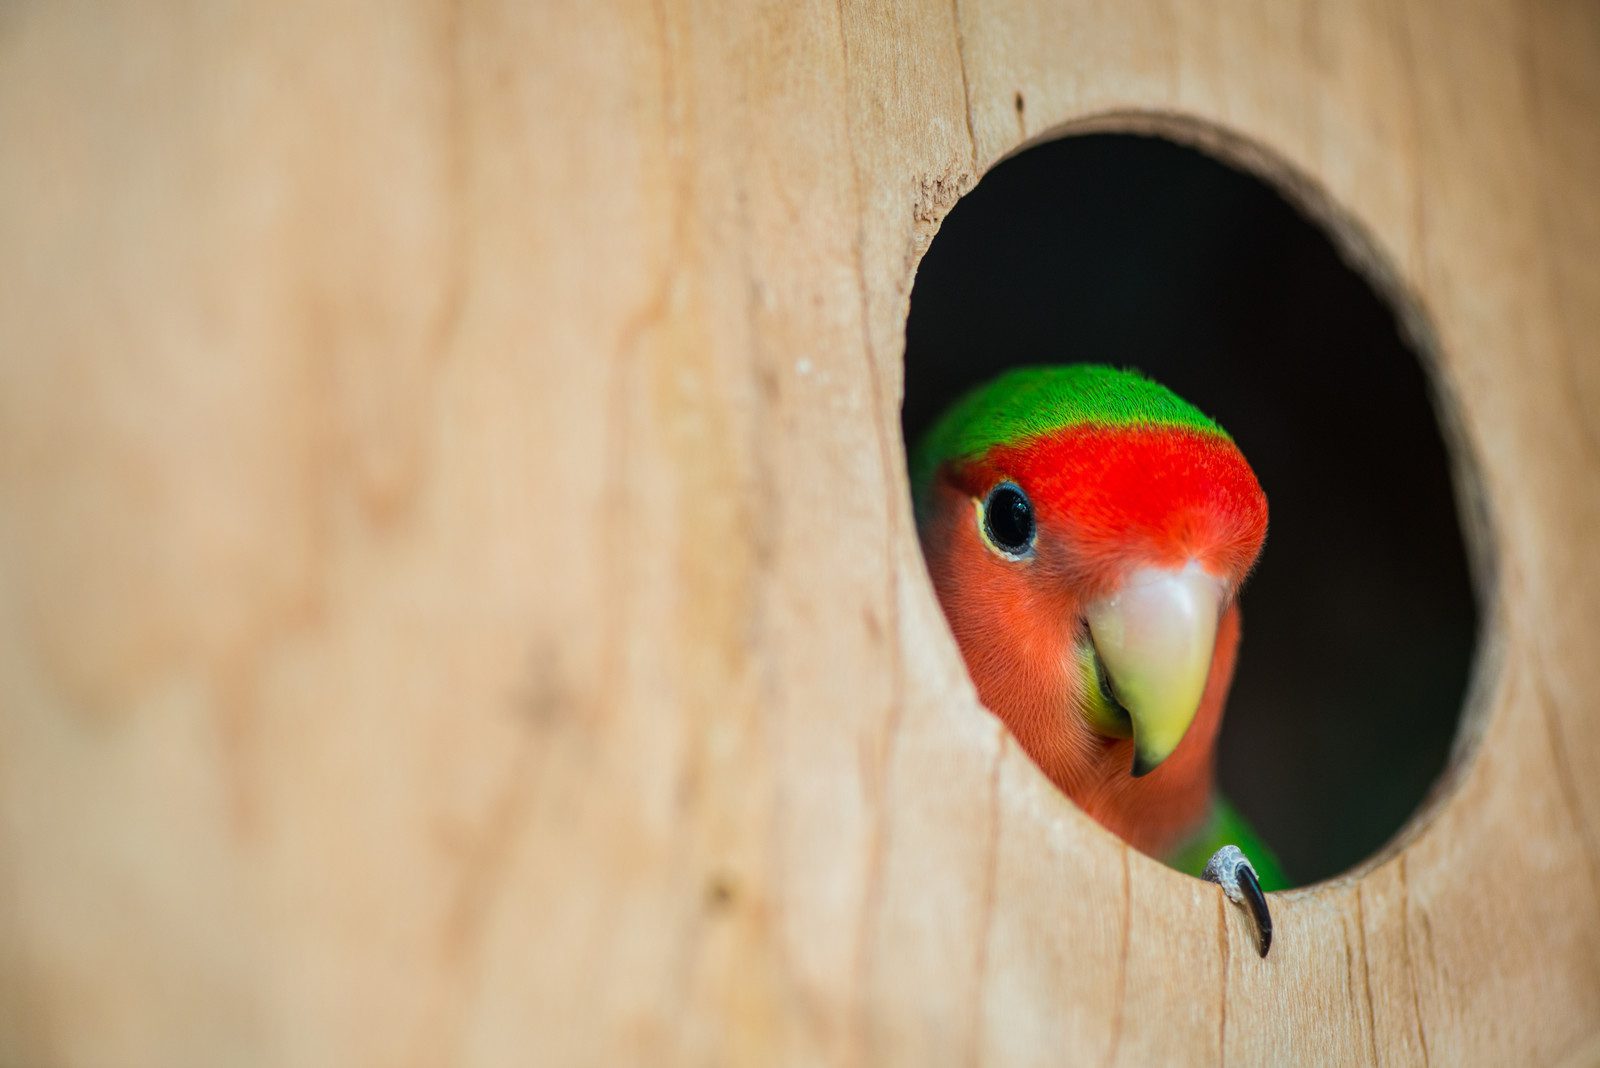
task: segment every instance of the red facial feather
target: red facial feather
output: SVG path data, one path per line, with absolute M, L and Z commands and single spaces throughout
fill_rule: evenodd
M 1235 445 L 1223 436 L 1184 429 L 1075 427 L 1016 445 L 996 448 L 985 458 L 954 471 L 958 486 L 977 498 L 1004 477 L 1019 483 L 1031 497 L 1041 528 L 1061 537 L 1067 564 L 1080 568 L 1079 592 L 1089 598 L 1108 591 L 1127 568 L 1142 565 L 1180 567 L 1195 558 L 1210 572 L 1237 585 L 1260 552 L 1267 525 L 1266 501 L 1254 474 Z
M 1083 684 L 1073 658 L 1086 603 L 1112 590 L 1130 570 L 1142 566 L 1180 567 L 1194 559 L 1236 591 L 1261 549 L 1267 522 L 1266 497 L 1235 444 L 1222 436 L 1184 429 L 1075 427 L 1016 445 L 997 447 L 980 460 L 945 468 L 933 493 L 933 519 L 923 527 L 924 546 L 936 588 L 984 704 L 999 715 L 1037 763 L 1085 811 L 1142 850 L 1158 856 L 1175 845 L 1204 818 L 1212 791 L 1215 742 L 1231 677 L 1239 633 L 1238 607 L 1231 604 L 1222 618 L 1209 677 L 1199 710 L 1178 749 L 1150 775 L 1131 777 L 1132 741 L 1105 738 L 1092 730 L 1081 712 Z M 1004 560 L 989 549 L 979 533 L 974 503 L 1004 478 L 1019 484 L 1033 501 L 1038 530 L 1034 557 L 1024 561 Z

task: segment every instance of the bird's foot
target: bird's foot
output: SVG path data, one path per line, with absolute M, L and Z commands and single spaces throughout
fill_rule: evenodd
M 1230 844 L 1222 847 L 1208 860 L 1201 878 L 1217 883 L 1232 902 L 1248 910 L 1257 928 L 1259 955 L 1265 959 L 1271 946 L 1273 929 L 1269 908 L 1253 865 L 1238 847 Z

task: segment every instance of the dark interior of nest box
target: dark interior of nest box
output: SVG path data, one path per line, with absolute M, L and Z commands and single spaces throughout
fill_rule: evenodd
M 1427 371 L 1400 331 L 1394 309 L 1340 254 L 1327 233 L 1264 181 L 1194 149 L 1151 136 L 1097 134 L 1069 137 L 1032 148 L 1000 164 L 951 210 L 918 269 L 908 318 L 903 426 L 909 444 L 955 397 L 1011 366 L 1036 363 L 1100 362 L 1136 368 L 1170 387 L 1227 427 L 1253 466 L 1270 501 L 1270 530 L 1264 554 L 1243 592 L 1244 640 L 1220 743 L 1220 786 L 1275 849 L 1298 885 L 1321 880 L 1358 864 L 1398 831 L 1440 776 L 1452 747 L 1476 643 L 1478 618 L 1451 480 L 1451 461 L 1431 400 Z

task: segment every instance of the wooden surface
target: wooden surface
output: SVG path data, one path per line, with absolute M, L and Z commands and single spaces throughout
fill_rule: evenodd
M 1242 1063 L 1543 1063 L 1600 1057 L 1600 254 L 1600 9 L 1591 3 L 1078 3 L 373 3 L 298 11 L 218 3 L 156 9 L 39 2 L 0 6 L 0 1056 L 5 1064 Z M 1485 515 L 1480 562 L 1495 600 L 1458 771 L 1430 812 L 1360 874 L 1275 899 L 1279 938 L 1267 963 L 1217 891 L 1132 854 L 1064 802 L 974 700 L 915 549 L 897 421 L 904 311 L 916 262 L 946 210 L 986 167 L 1025 143 L 1082 123 L 1163 130 L 1263 170 L 1328 221 L 1402 303 L 1434 356 Z

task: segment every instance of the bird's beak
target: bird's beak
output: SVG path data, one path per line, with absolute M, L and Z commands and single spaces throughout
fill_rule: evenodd
M 1196 715 L 1209 674 L 1224 591 L 1223 583 L 1192 563 L 1181 570 L 1143 568 L 1135 571 L 1119 589 L 1088 606 L 1086 615 L 1094 644 L 1118 701 L 1129 713 L 1135 747 L 1134 776 L 1152 771 L 1175 750 Z

